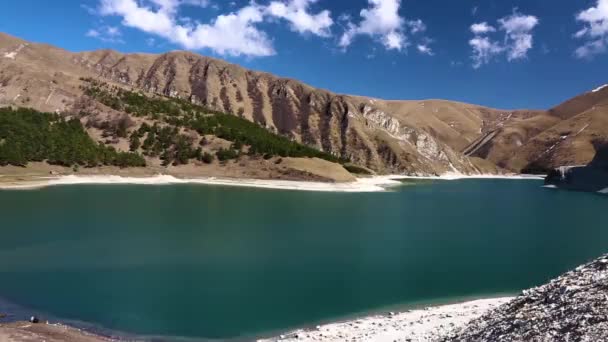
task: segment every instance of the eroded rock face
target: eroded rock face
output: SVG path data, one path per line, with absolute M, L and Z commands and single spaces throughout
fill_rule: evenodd
M 234 114 L 257 123 L 269 130 L 382 173 L 441 174 L 448 171 L 468 174 L 485 172 L 461 154 L 462 138 L 456 143 L 453 139 L 462 133 L 455 134 L 450 123 L 457 117 L 469 122 L 463 132 L 471 139 L 482 130 L 480 125 L 492 120 L 493 110 L 456 103 L 449 105 L 453 113 L 440 113 L 429 109 L 409 121 L 401 108 L 392 106 L 393 102 L 339 94 L 311 87 L 300 82 L 246 69 L 223 61 L 188 52 L 176 51 L 159 55 L 145 54 L 124 54 L 110 50 L 74 53 L 44 45 L 27 43 L 17 38 L 0 34 L 0 64 L 0 105 L 28 106 L 42 111 L 65 112 L 72 110 L 82 97 L 81 78 L 93 77 L 118 87 L 187 100 L 216 110 Z
M 370 105 L 366 104 L 362 106 L 362 116 L 368 120 L 372 124 L 387 131 L 389 133 L 393 135 L 397 138 L 401 140 L 408 140 L 409 136 L 414 130 L 408 130 L 401 126 L 400 122 L 395 118 L 389 115 L 382 111 L 376 109 Z
M 252 71 L 220 60 L 182 51 L 175 51 L 159 55 L 147 54 L 124 54 L 110 50 L 73 53 L 47 45 L 31 43 L 0 32 L 0 106 L 21 106 L 49 112 L 68 112 L 82 95 L 80 77 L 94 77 L 117 86 L 186 100 L 248 119 L 272 131 L 339 156 L 351 158 L 354 162 L 382 173 L 437 174 L 446 172 L 477 173 L 497 172 L 496 166 L 515 172 L 545 172 L 561 165 L 585 165 L 594 157 L 593 139 L 608 139 L 606 115 L 608 100 L 608 87 L 585 93 L 549 110 L 530 110 L 504 111 L 457 102 L 437 100 L 411 101 L 389 101 L 357 96 L 342 95 L 311 87 L 303 83 L 261 72 Z M 484 159 L 489 162 L 476 163 L 476 159 Z
M 463 329 L 442 340 L 443 341 L 466 341 L 470 342 L 483 341 L 519 341 L 523 342 L 536 341 L 608 341 L 608 254 L 563 275 L 542 286 L 524 291 L 519 297 L 471 322 Z
M 420 155 L 430 162 L 448 165 L 450 161 L 445 151 L 450 147 L 444 146 L 440 143 L 428 133 L 422 130 L 403 125 L 399 120 L 384 112 L 375 108 L 372 105 L 366 104 L 362 106 L 361 114 L 367 121 L 367 125 L 372 128 L 381 129 L 385 131 L 401 143 L 408 144 Z

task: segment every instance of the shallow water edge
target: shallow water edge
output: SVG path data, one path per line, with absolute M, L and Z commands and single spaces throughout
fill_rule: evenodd
M 441 176 L 415 176 L 393 175 L 362 177 L 353 182 L 340 183 L 297 181 L 249 179 L 237 179 L 212 177 L 200 178 L 178 178 L 168 175 L 160 175 L 149 177 L 126 177 L 113 175 L 95 176 L 78 176 L 74 175 L 32 178 L 27 180 L 2 183 L 0 177 L 0 190 L 32 190 L 51 186 L 92 184 L 105 185 L 131 184 L 136 185 L 161 185 L 192 184 L 259 188 L 279 190 L 291 190 L 325 192 L 378 192 L 387 191 L 394 187 L 402 185 L 402 180 L 450 180 L 473 179 L 505 179 L 538 180 L 543 178 L 541 176 L 533 175 L 467 175 L 448 174 Z
M 498 293 L 491 295 L 439 299 L 403 304 L 397 304 L 366 312 L 357 313 L 316 322 L 312 322 L 306 325 L 261 333 L 254 336 L 246 336 L 227 339 L 218 339 L 196 338 L 173 336 L 152 336 L 132 334 L 105 328 L 101 326 L 86 322 L 58 318 L 48 314 L 29 309 L 0 298 L 0 311 L 7 316 L 0 319 L 0 330 L 3 324 L 27 321 L 28 317 L 35 316 L 41 319 L 41 324 L 45 324 L 68 329 L 80 333 L 84 336 L 97 336 L 101 340 L 124 341 L 159 342 L 233 342 L 290 340 L 300 335 L 322 331 L 340 334 L 353 331 L 352 325 L 368 321 L 378 321 L 385 322 L 405 320 L 411 319 L 422 311 L 429 312 L 431 318 L 439 320 L 447 312 L 458 316 L 458 323 L 463 324 L 481 314 L 512 299 L 515 294 L 511 293 Z M 471 307 L 477 308 L 472 316 Z M 424 331 L 424 326 L 416 331 Z

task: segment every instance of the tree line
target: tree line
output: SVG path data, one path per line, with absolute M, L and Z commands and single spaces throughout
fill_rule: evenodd
M 94 167 L 104 165 L 109 165 L 123 167 L 146 167 L 146 161 L 140 154 L 131 152 L 121 152 L 110 146 L 95 142 L 88 134 L 79 120 L 74 118 L 67 120 L 57 114 L 39 112 L 31 109 L 22 109 L 0 108 L 0 165 L 26 166 L 30 162 L 40 162 L 45 161 L 52 165 Z
M 144 154 L 153 156 L 165 154 L 170 163 L 182 164 L 188 155 L 192 158 L 201 159 L 196 148 L 187 149 L 187 141 L 183 141 L 177 132 L 181 128 L 191 129 L 202 135 L 214 135 L 233 143 L 230 148 L 217 151 L 216 155 L 219 160 L 225 160 L 237 158 L 242 153 L 241 146 L 248 146 L 248 154 L 262 156 L 268 159 L 275 156 L 286 157 L 315 157 L 334 162 L 347 162 L 347 160 L 294 141 L 287 137 L 275 134 L 257 124 L 240 117 L 223 113 L 180 99 L 164 97 L 150 97 L 143 94 L 108 85 L 93 79 L 81 79 L 87 83 L 83 88 L 85 94 L 114 109 L 138 116 L 160 121 L 174 127 L 151 131 L 145 127 L 146 132 L 138 132 L 136 137 L 131 137 L 133 146 L 142 143 Z M 148 144 L 141 142 L 144 136 Z M 170 140 L 172 144 L 169 149 Z
M 143 151 L 143 155 L 151 157 L 159 157 L 163 162 L 163 166 L 174 165 L 174 166 L 188 164 L 190 159 L 194 159 L 202 161 L 206 163 L 212 163 L 214 159 L 213 155 L 203 151 L 201 146 L 194 147 L 194 137 L 179 133 L 179 128 L 172 126 L 165 126 L 161 127 L 157 122 L 151 126 L 144 122 L 139 128 L 131 133 L 130 139 L 130 150 L 136 152 L 141 149 Z

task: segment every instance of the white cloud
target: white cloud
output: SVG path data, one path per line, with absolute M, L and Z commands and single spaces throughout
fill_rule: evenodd
M 103 26 L 95 29 L 91 29 L 86 32 L 85 36 L 98 39 L 105 42 L 112 43 L 123 43 L 125 42 L 121 39 L 122 33 L 118 27 L 110 26 Z
M 411 33 L 416 34 L 414 33 L 425 32 L 426 30 L 426 25 L 419 19 L 415 20 L 412 20 L 407 22 L 407 25 L 410 29 Z
M 485 64 L 489 63 L 493 57 L 503 52 L 504 48 L 498 43 L 494 41 L 487 37 L 476 36 L 470 40 L 469 44 L 473 50 L 473 56 L 472 54 L 473 64 L 473 68 L 478 68 Z
M 608 50 L 608 43 L 605 39 L 601 40 L 597 40 L 589 41 L 575 50 L 575 54 L 578 58 L 589 59 L 597 55 L 604 53 Z
M 191 6 L 206 8 L 212 5 L 212 2 L 209 0 L 148 0 L 153 4 L 159 7 L 161 10 L 172 13 L 175 13 L 179 7 L 184 5 Z
M 175 24 L 172 11 L 173 7 L 166 5 L 157 10 L 139 4 L 134 0 L 101 0 L 100 11 L 100 15 L 114 15 L 121 16 L 123 25 L 139 29 L 145 32 L 165 36 L 170 39 L 173 34 L 179 27 Z
M 346 13 L 342 13 L 338 18 L 338 21 L 343 22 L 350 22 L 352 19 L 351 15 Z
M 179 16 L 179 7 L 185 5 L 205 7 L 213 6 L 210 0 L 100 0 L 99 14 L 106 16 L 112 15 L 122 17 L 122 24 L 166 39 L 187 49 L 200 49 L 207 48 L 221 55 L 240 56 L 267 56 L 275 54 L 272 39 L 257 26 L 269 19 L 276 18 L 283 19 L 289 22 L 293 31 L 300 33 L 310 33 L 324 37 L 331 36 L 330 28 L 333 22 L 329 11 L 324 10 L 316 14 L 310 13 L 309 6 L 319 0 L 274 0 L 267 6 L 259 5 L 253 1 L 248 5 L 227 14 L 219 15 L 208 23 L 194 22 L 188 18 Z
M 106 28 L 106 31 L 109 36 L 120 36 L 121 34 L 120 29 L 116 27 L 110 27 L 110 26 Z
M 403 31 L 404 19 L 399 16 L 398 12 L 400 5 L 400 0 L 368 0 L 370 7 L 366 9 L 361 10 L 360 15 L 362 19 L 358 26 L 349 22 L 346 32 L 344 32 L 340 40 L 339 45 L 344 48 L 348 47 L 357 35 L 367 35 L 379 39 L 386 49 L 395 49 L 400 50 L 406 46 L 406 38 Z
M 492 26 L 490 25 L 486 22 L 480 22 L 482 23 L 477 23 L 473 24 L 470 28 L 471 32 L 477 35 L 479 34 L 483 34 L 491 32 L 495 32 L 497 30 Z
M 209 0 L 182 0 L 182 4 L 187 5 L 200 7 L 205 8 L 210 7 L 212 4 L 213 3 Z
M 539 23 L 538 17 L 522 14 L 515 11 L 513 14 L 499 19 L 498 22 L 500 31 L 505 33 L 502 42 L 491 38 L 488 35 L 496 33 L 497 29 L 486 22 L 476 23 L 471 25 L 470 29 L 474 36 L 469 42 L 472 52 L 473 67 L 478 68 L 485 64 L 489 63 L 493 58 L 504 53 L 507 57 L 507 61 L 512 61 L 526 58 L 528 52 L 533 46 L 533 38 L 532 31 Z
M 418 52 L 419 52 L 426 55 L 433 56 L 434 54 L 433 50 L 426 44 L 418 44 L 417 47 Z
M 533 41 L 532 30 L 538 25 L 539 21 L 537 17 L 529 15 L 523 15 L 516 12 L 510 16 L 500 19 L 499 22 L 501 28 L 506 34 L 506 41 L 507 57 L 509 61 L 520 59 L 527 57 L 527 53 L 533 46 Z
M 580 58 L 591 58 L 596 55 L 606 52 L 608 49 L 608 0 L 597 0 L 596 6 L 584 10 L 577 14 L 576 19 L 583 23 L 584 27 L 575 34 L 576 39 L 577 38 L 586 40 L 583 45 L 576 49 L 575 55 Z
M 91 29 L 85 34 L 87 37 L 91 37 L 96 38 L 100 36 L 99 30 Z
M 412 34 L 426 31 L 426 25 L 420 20 L 407 21 L 399 15 L 401 0 L 368 0 L 369 8 L 361 10 L 360 14 L 361 20 L 359 24 L 348 23 L 347 28 L 341 37 L 339 42 L 339 46 L 345 49 L 352 44 L 353 40 L 359 35 L 367 35 L 381 42 L 387 50 L 402 50 L 409 45 L 407 38 L 406 31 L 407 27 Z
M 311 4 L 318 2 L 318 0 L 292 0 L 286 3 L 282 1 L 272 1 L 268 6 L 266 10 L 269 15 L 275 17 L 287 20 L 293 30 L 299 33 L 311 33 L 319 36 L 326 37 L 331 36 L 330 28 L 334 23 L 328 10 L 324 10 L 316 14 L 310 14 L 309 9 Z

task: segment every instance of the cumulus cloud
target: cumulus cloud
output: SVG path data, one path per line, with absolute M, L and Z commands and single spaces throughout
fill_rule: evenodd
M 597 0 L 596 5 L 584 10 L 577 14 L 576 19 L 585 26 L 577 32 L 574 37 L 585 40 L 584 44 L 576 49 L 575 55 L 580 58 L 591 58 L 596 55 L 606 52 L 608 49 L 608 0 Z
M 272 1 L 267 8 L 267 13 L 271 16 L 284 19 L 288 21 L 293 31 L 300 33 L 310 33 L 324 37 L 329 37 L 331 33 L 330 29 L 334 22 L 331 17 L 331 13 L 326 9 L 316 14 L 312 14 L 309 9 L 310 5 L 319 1 L 317 0 L 293 0 L 287 3 L 280 1 Z
M 474 36 L 469 42 L 472 52 L 473 67 L 478 68 L 490 62 L 495 57 L 502 54 L 506 54 L 507 60 L 512 61 L 526 58 L 528 52 L 533 46 L 533 29 L 539 24 L 539 20 L 536 16 L 522 14 L 514 11 L 514 14 L 498 19 L 498 29 L 486 22 L 476 23 L 471 25 L 470 29 Z M 501 42 L 490 37 L 490 35 L 497 33 L 499 29 L 505 35 Z
M 495 32 L 497 30 L 492 26 L 487 23 L 487 22 L 480 22 L 482 23 L 477 23 L 473 24 L 470 28 L 471 32 L 477 35 L 491 32 Z
M 248 5 L 227 14 L 218 15 L 208 23 L 199 23 L 179 16 L 179 7 L 185 5 L 205 7 L 211 6 L 210 0 L 149 0 L 145 1 L 129 0 L 100 0 L 99 14 L 106 16 L 118 16 L 122 18 L 122 24 L 166 39 L 187 49 L 200 49 L 207 48 L 221 55 L 240 56 L 268 56 L 276 53 L 271 39 L 268 34 L 259 28 L 259 24 L 273 18 L 284 19 L 290 23 L 292 30 L 301 33 L 311 33 L 319 36 L 326 37 L 330 35 L 330 28 L 333 23 L 329 11 L 325 10 L 315 14 L 311 13 L 309 7 L 318 0 L 299 0 L 273 1 L 267 6 L 259 5 L 253 1 Z
M 387 50 L 401 50 L 408 47 L 407 31 L 413 34 L 424 32 L 426 28 L 425 24 L 420 20 L 407 20 L 398 14 L 401 4 L 401 0 L 368 0 L 369 7 L 361 10 L 360 14 L 361 20 L 358 25 L 349 21 L 346 30 L 342 35 L 339 42 L 339 46 L 345 49 L 350 46 L 356 37 L 360 35 L 366 35 L 381 42 Z
M 154 8 L 140 4 L 134 0 L 101 0 L 101 15 L 114 15 L 121 16 L 123 25 L 141 30 L 148 33 L 160 36 L 172 42 L 189 49 L 197 49 L 208 48 L 222 55 L 234 55 L 267 56 L 275 53 L 270 40 L 265 33 L 257 29 L 255 25 L 263 21 L 262 9 L 254 5 L 247 6 L 235 12 L 217 16 L 210 24 L 180 24 L 176 17 L 177 8 L 181 4 L 176 0 L 151 0 L 158 8 Z
M 533 46 L 533 41 L 532 30 L 538 25 L 539 21 L 537 17 L 529 15 L 524 15 L 517 13 L 515 13 L 510 16 L 500 19 L 499 22 L 501 30 L 505 31 L 506 37 L 506 42 L 507 58 L 510 61 L 527 57 L 527 53 Z

